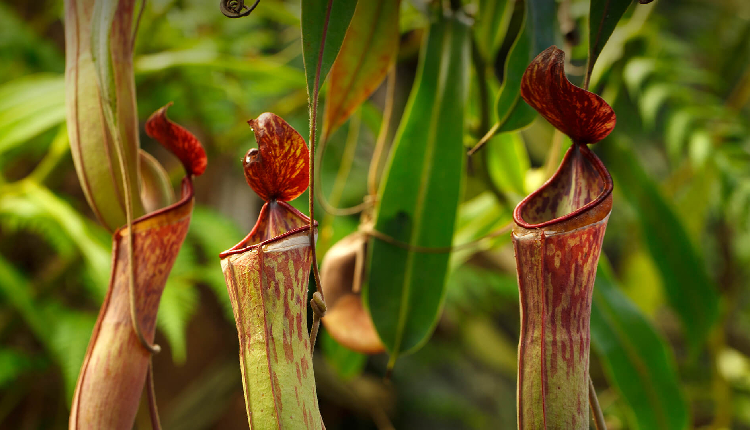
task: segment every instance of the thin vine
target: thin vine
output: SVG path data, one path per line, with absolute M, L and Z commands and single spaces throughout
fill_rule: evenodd
M 309 235 L 312 258 L 312 264 L 316 290 L 310 303 L 313 311 L 313 323 L 310 335 L 311 354 L 314 349 L 321 318 L 325 315 L 326 308 L 321 284 L 316 252 L 315 233 L 314 204 L 315 198 L 314 194 L 315 184 L 315 141 L 318 104 L 322 63 L 325 44 L 332 6 L 333 0 L 328 0 L 320 46 L 318 54 L 313 90 L 311 97 L 310 138 L 309 167 L 310 188 L 309 195 Z
M 244 0 L 220 0 L 220 10 L 226 17 L 231 18 L 239 18 L 247 16 L 258 6 L 260 0 L 256 0 L 254 4 L 250 8 L 244 4 Z

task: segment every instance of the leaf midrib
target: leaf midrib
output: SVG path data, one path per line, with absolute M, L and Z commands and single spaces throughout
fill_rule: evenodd
M 425 191 L 428 187 L 430 169 L 433 163 L 433 155 L 435 151 L 437 136 L 437 126 L 442 103 L 445 93 L 451 50 L 444 48 L 452 43 L 453 23 L 449 21 L 442 37 L 441 48 L 442 52 L 438 75 L 438 89 L 430 118 L 430 123 L 425 155 L 414 213 L 415 224 L 412 228 L 408 244 L 414 245 L 419 235 L 425 199 Z M 407 251 L 404 279 L 401 297 L 402 305 L 399 312 L 399 317 L 391 360 L 394 361 L 400 352 L 410 304 L 411 281 L 413 273 L 413 260 L 415 252 Z

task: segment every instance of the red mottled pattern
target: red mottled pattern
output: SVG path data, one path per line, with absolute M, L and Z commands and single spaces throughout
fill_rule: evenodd
M 254 130 L 258 148 L 249 150 L 243 162 L 245 176 L 248 183 L 257 194 L 266 201 L 278 200 L 285 201 L 290 201 L 296 198 L 305 191 L 309 184 L 309 153 L 303 138 L 285 121 L 280 117 L 272 113 L 264 113 L 254 120 L 247 121 Z
M 543 234 L 538 231 L 520 236 L 513 235 L 517 264 L 521 312 L 521 336 L 519 342 L 518 399 L 518 429 L 588 429 L 588 378 L 590 335 L 589 324 L 592 294 L 601 246 L 606 227 L 607 217 L 591 225 L 568 232 Z
M 301 216 L 289 209 L 290 207 L 286 202 L 270 201 L 265 203 L 261 210 L 258 220 L 250 234 L 241 242 L 243 246 L 248 246 L 262 242 L 285 233 L 305 226 L 309 224 L 309 218 L 305 216 Z
M 113 236 L 113 264 L 109 290 L 103 304 L 82 366 L 73 400 L 70 421 L 70 429 L 104 428 L 128 430 L 132 428 L 143 390 L 150 354 L 142 347 L 133 330 L 130 314 L 129 286 L 130 266 L 127 249 L 128 236 L 125 228 L 120 228 Z M 133 225 L 134 241 L 136 305 L 141 328 L 146 339 L 153 343 L 158 305 L 167 279 L 188 230 L 192 205 L 193 188 L 190 179 L 183 180 L 183 196 L 178 203 L 135 221 Z
M 177 157 L 179 158 L 188 174 L 199 176 L 204 172 L 207 164 L 207 159 L 206 154 L 202 146 L 196 137 L 186 129 L 168 119 L 166 115 L 166 111 L 172 104 L 171 102 L 157 111 L 146 121 L 145 130 L 148 135 L 158 141 Z
M 264 207 L 252 233 L 231 250 L 222 254 L 222 265 L 236 321 L 240 346 L 240 359 L 248 418 L 251 428 L 322 429 L 322 423 L 318 407 L 307 326 L 307 289 L 312 257 L 306 227 L 289 234 L 271 226 L 292 225 L 306 225 L 309 219 L 283 202 L 268 202 Z
M 615 128 L 616 116 L 611 107 L 599 96 L 569 83 L 564 70 L 564 52 L 553 46 L 540 53 L 530 64 L 522 77 L 521 90 L 521 95 L 526 102 L 536 110 L 556 128 L 571 138 L 575 143 L 584 144 L 595 143 L 605 138 Z
M 612 203 L 612 180 L 602 163 L 585 145 L 572 145 L 558 170 L 548 182 L 521 202 L 514 211 L 515 226 L 513 236 L 517 264 L 521 318 L 521 335 L 519 341 L 518 394 L 518 429 L 588 429 L 588 380 L 590 333 L 589 325 L 592 293 L 601 246 Z
M 522 220 L 529 224 L 540 224 L 572 213 L 587 204 L 595 200 L 612 187 L 611 179 L 608 175 L 604 176 L 597 168 L 598 160 L 588 148 L 577 145 L 573 145 L 567 152 L 560 166 L 554 176 L 548 182 L 519 204 L 519 214 Z

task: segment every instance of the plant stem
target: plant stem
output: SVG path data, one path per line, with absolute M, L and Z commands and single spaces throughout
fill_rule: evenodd
M 145 7 L 146 0 L 141 0 L 141 4 L 139 10 L 136 20 L 131 38 L 131 55 L 135 48 L 136 38 L 137 34 L 141 20 Z
M 495 135 L 501 124 L 499 122 L 494 124 L 492 128 L 479 140 L 475 146 L 468 151 L 467 156 L 471 157 L 473 154 L 483 147 L 485 143 Z
M 309 173 L 310 182 L 309 201 L 309 215 L 310 219 L 309 228 L 310 245 L 312 254 L 312 262 L 314 277 L 316 288 L 316 292 L 324 301 L 324 296 L 322 289 L 316 254 L 315 233 L 314 206 L 315 172 L 314 168 L 315 160 L 315 142 L 317 113 L 322 61 L 327 33 L 333 0 L 328 0 L 326 13 L 318 56 L 311 103 L 310 134 Z M 322 316 L 316 311 L 317 307 L 313 306 L 313 323 L 310 342 L 311 346 L 311 353 L 314 349 L 318 329 Z
M 606 424 L 604 420 L 603 413 L 600 407 L 593 382 L 589 374 L 588 380 L 589 388 L 589 403 L 594 419 L 595 426 L 597 430 L 606 430 Z M 553 143 L 550 152 L 547 165 L 545 171 L 545 176 L 548 177 L 550 167 L 554 165 L 553 160 L 557 158 L 557 154 L 559 154 L 563 137 L 560 131 L 556 129 L 553 138 Z M 590 49 L 587 61 L 583 85 L 583 90 L 588 90 L 592 71 L 594 65 L 591 59 L 591 52 L 594 51 Z M 604 16 L 606 16 L 606 12 L 609 6 L 608 2 L 605 7 L 605 11 Z M 596 44 L 598 41 L 599 36 L 597 33 Z
M 128 280 L 129 290 L 130 312 L 132 327 L 138 340 L 145 349 L 151 354 L 159 353 L 161 349 L 159 345 L 149 343 L 145 338 L 141 329 L 136 304 L 135 269 L 133 219 L 133 203 L 131 199 L 131 186 L 132 184 L 129 172 L 126 168 L 124 150 L 118 130 L 115 125 L 114 114 L 109 103 L 104 103 L 103 108 L 106 122 L 115 142 L 116 153 L 120 168 L 123 187 L 126 215 L 127 236 L 128 240 L 127 248 L 129 272 Z
M 366 209 L 369 205 L 369 200 L 352 207 L 340 209 L 336 207 L 339 203 L 345 187 L 347 179 L 350 173 L 356 151 L 361 122 L 361 111 L 358 110 L 351 118 L 347 137 L 344 150 L 329 198 L 326 198 L 325 194 L 322 190 L 318 194 L 318 201 L 327 213 L 323 219 L 322 225 L 327 226 L 332 222 L 334 216 L 342 216 L 354 214 Z M 324 228 L 320 235 L 321 245 L 324 249 L 328 249 L 328 243 L 331 237 L 330 230 Z M 321 139 L 321 148 L 319 149 L 318 162 L 319 172 L 322 165 L 325 141 Z M 317 184 L 323 183 L 320 179 L 320 174 L 318 172 Z
M 544 168 L 544 179 L 547 180 L 553 175 L 556 170 L 561 158 L 561 150 L 562 144 L 564 137 L 563 133 L 556 129 L 555 129 L 552 140 L 552 143 L 548 153 Z
M 372 159 L 368 173 L 368 191 L 370 196 L 377 196 L 379 166 L 384 150 L 388 134 L 391 119 L 393 111 L 396 82 L 396 67 L 394 63 L 388 73 L 386 97 L 381 125 L 374 150 L 372 155 Z
M 605 430 L 607 429 L 602 410 L 601 410 L 593 383 L 589 375 L 588 381 L 589 385 L 589 402 L 592 413 L 594 417 L 594 421 L 596 430 Z
M 69 140 L 67 132 L 67 128 L 64 124 L 60 128 L 44 158 L 41 161 L 28 177 L 30 179 L 40 184 L 44 183 L 44 182 L 63 157 L 70 151 Z
M 344 151 L 331 193 L 330 200 L 326 197 L 324 191 L 318 194 L 318 201 L 326 212 L 330 215 L 339 216 L 346 216 L 355 214 L 367 209 L 370 205 L 369 200 L 348 208 L 340 208 L 336 207 L 338 204 L 347 178 L 351 169 L 359 136 L 359 132 L 361 120 L 361 115 L 358 110 L 350 120 L 348 133 Z M 318 184 L 322 183 L 320 172 L 327 143 L 327 136 L 324 135 L 321 139 L 316 159 L 319 169 L 314 181 Z M 323 222 L 324 226 L 330 218 L 326 217 Z
M 149 411 L 151 421 L 153 430 L 161 430 L 161 426 L 156 402 L 154 383 L 153 374 L 153 361 L 150 357 L 149 361 L 149 365 L 147 373 L 147 392 Z
M 400 248 L 419 253 L 431 253 L 436 254 L 447 253 L 473 247 L 480 243 L 481 241 L 499 236 L 510 231 L 515 223 L 513 220 L 495 230 L 480 238 L 461 244 L 444 247 L 424 247 L 410 244 L 396 239 L 372 228 L 360 228 L 360 232 L 368 235 Z

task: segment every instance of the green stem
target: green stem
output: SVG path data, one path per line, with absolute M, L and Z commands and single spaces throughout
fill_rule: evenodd
M 312 263 L 316 289 L 322 300 L 324 300 L 317 260 L 315 238 L 314 200 L 315 201 L 314 193 L 315 185 L 314 181 L 315 175 L 315 144 L 317 113 L 322 63 L 325 44 L 332 6 L 333 0 L 328 0 L 326 13 L 318 56 L 311 103 L 310 134 L 309 173 L 310 182 L 309 201 L 309 236 L 312 255 Z M 318 329 L 322 315 L 315 311 L 316 307 L 313 307 L 313 326 L 311 330 L 311 351 L 314 350 Z
M 335 215 L 348 215 L 357 213 L 366 208 L 366 203 L 362 203 L 350 208 L 341 209 L 336 207 L 339 203 L 348 177 L 351 169 L 356 151 L 361 121 L 361 111 L 359 110 L 353 115 L 349 125 L 349 129 L 344 149 L 337 173 L 329 199 L 326 199 L 324 192 L 319 192 L 319 201 L 327 213 L 323 219 L 322 226 L 330 226 Z M 328 231 L 324 228 L 320 235 L 321 245 L 324 249 L 328 248 L 328 242 L 331 236 Z M 322 163 L 324 145 L 322 142 L 318 160 L 319 168 Z M 321 182 L 319 178 L 315 181 L 320 184 Z
M 607 429 L 603 414 L 597 397 L 595 388 L 589 375 L 588 384 L 589 382 L 589 402 L 592 413 L 594 417 L 594 423 L 597 430 L 605 430 Z
M 334 184 L 330 199 L 322 192 L 318 194 L 318 201 L 327 213 L 326 217 L 324 218 L 323 225 L 327 225 L 330 220 L 330 215 L 339 216 L 346 216 L 355 214 L 361 212 L 369 207 L 369 200 L 354 206 L 346 208 L 338 208 L 337 206 L 352 164 L 358 139 L 361 120 L 361 115 L 358 111 L 350 122 L 345 148 L 337 175 Z M 322 184 L 320 173 L 326 147 L 328 141 L 327 136 L 323 135 L 316 157 L 316 162 L 319 168 L 314 182 L 317 184 Z
M 382 120 L 381 125 L 377 139 L 368 173 L 368 192 L 371 197 L 377 196 L 379 168 L 387 139 L 389 128 L 393 110 L 396 82 L 396 66 L 392 65 L 389 71 L 387 81 L 387 90 Z
M 156 402 L 154 383 L 153 374 L 153 361 L 150 357 L 149 361 L 149 365 L 147 373 L 147 392 L 149 411 L 152 427 L 153 430 L 161 430 L 161 426 Z
M 44 158 L 29 176 L 29 178 L 37 183 L 42 184 L 54 169 L 63 157 L 70 151 L 67 128 L 64 124 L 60 128 Z

